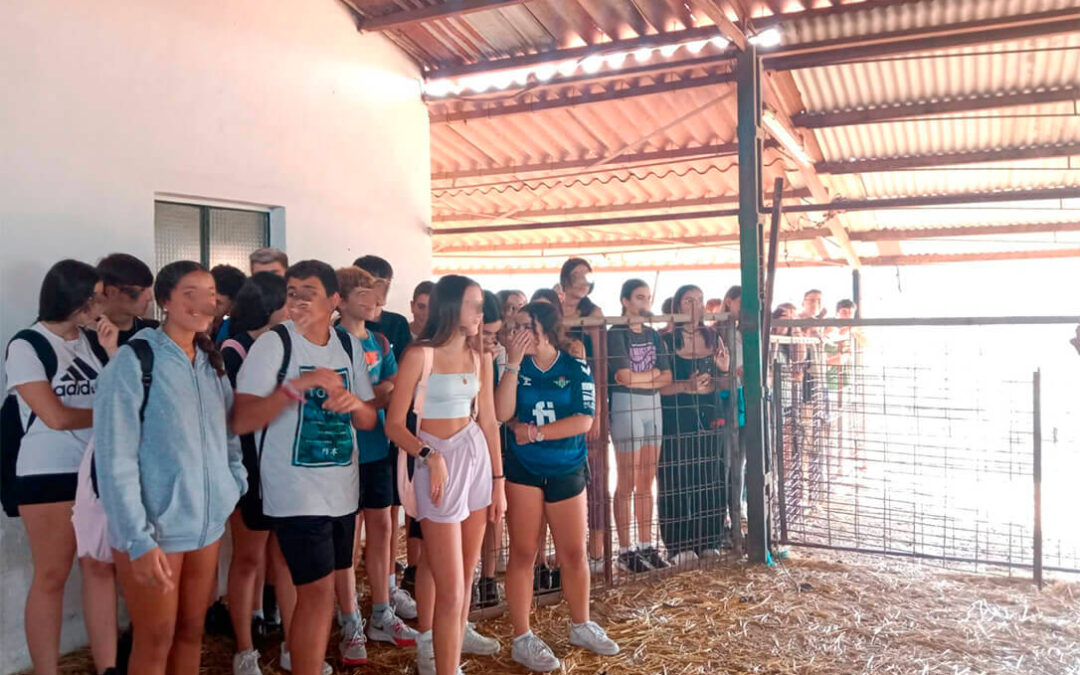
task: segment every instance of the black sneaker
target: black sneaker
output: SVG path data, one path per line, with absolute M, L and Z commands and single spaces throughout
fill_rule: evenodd
M 232 636 L 233 632 L 230 615 L 224 603 L 219 599 L 207 610 L 205 621 L 205 633 L 211 635 Z
M 653 569 L 664 569 L 670 566 L 669 563 L 662 558 L 658 550 L 654 546 L 640 549 L 639 553 Z
M 119 634 L 117 646 L 116 675 L 126 675 L 130 656 L 133 644 L 133 634 L 132 629 L 130 626 Z
M 476 599 L 474 602 L 474 607 L 482 609 L 497 606 L 501 601 L 497 580 L 493 577 L 481 577 L 478 582 Z
M 620 553 L 618 557 L 618 563 L 620 568 L 631 573 L 640 573 L 649 571 L 653 569 L 648 562 L 636 548 Z
M 262 646 L 265 642 L 268 636 L 268 630 L 266 622 L 263 617 L 253 616 L 251 623 L 251 632 L 253 640 L 258 646 Z
M 406 566 L 401 578 L 400 588 L 408 592 L 414 597 L 416 596 L 416 578 L 417 570 L 416 566 Z
M 277 602 L 275 590 L 273 585 L 266 584 L 263 589 L 263 603 L 262 603 L 264 618 L 263 620 L 266 633 L 268 634 L 281 628 L 280 610 Z

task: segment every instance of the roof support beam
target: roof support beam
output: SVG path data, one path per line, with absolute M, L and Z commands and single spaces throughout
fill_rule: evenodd
M 712 20 L 722 34 L 739 50 L 745 50 L 748 43 L 745 34 L 729 19 L 727 15 L 715 0 L 693 0 L 693 4 Z
M 737 194 L 715 197 L 707 197 L 593 206 L 573 207 L 558 209 L 540 209 L 518 212 L 513 216 L 521 221 L 539 218 L 565 218 L 569 216 L 597 216 L 613 213 L 624 213 L 644 211 L 667 211 L 665 220 L 677 220 L 679 214 L 671 211 L 677 209 L 737 204 L 738 200 Z M 490 222 L 499 218 L 500 214 L 492 212 L 483 213 L 468 213 L 435 215 L 432 220 L 436 223 L 481 221 Z M 812 195 L 804 188 L 788 190 L 784 197 L 791 200 L 808 199 Z
M 969 45 L 1016 40 L 1039 36 L 1070 33 L 1080 30 L 1080 8 L 1072 7 L 1044 12 L 1005 16 L 950 24 L 943 24 L 883 33 L 878 33 L 800 44 L 778 48 L 763 56 L 767 68 L 774 70 L 791 70 L 818 67 L 886 55 L 893 56 L 905 53 L 928 51 Z
M 580 60 L 596 54 L 604 54 L 619 51 L 631 51 L 644 47 L 659 47 L 669 44 L 715 37 L 720 33 L 715 26 L 703 26 L 683 30 L 622 40 L 617 40 L 580 47 L 556 50 L 523 56 L 485 61 L 466 65 L 442 67 L 426 73 L 429 79 L 448 77 L 457 77 L 533 66 L 550 63 L 555 64 L 571 60 Z M 728 59 L 734 54 L 727 54 L 724 58 Z
M 1080 142 L 971 151 L 939 154 L 857 159 L 846 161 L 818 162 L 815 167 L 819 174 L 854 174 L 876 172 L 883 172 L 995 162 L 1033 160 L 1080 155 Z
M 1080 199 L 1080 186 L 1019 190 L 1009 190 L 981 193 L 961 193 L 853 200 L 840 199 L 825 203 L 784 205 L 784 210 L 787 214 L 836 211 L 885 210 L 897 208 L 928 207 L 993 203 L 1049 200 Z M 738 209 L 715 209 L 674 214 L 626 216 L 622 217 L 488 226 L 470 226 L 432 229 L 433 236 L 469 234 L 495 234 L 503 232 L 610 226 L 640 223 L 667 222 L 677 220 L 695 220 L 738 216 Z
M 360 24 L 360 29 L 364 31 L 382 31 L 403 28 L 413 24 L 464 15 L 475 12 L 521 4 L 527 0 L 451 0 L 443 3 L 416 9 L 399 11 L 380 16 L 369 16 Z
M 731 72 L 721 71 L 698 76 L 688 73 L 681 78 L 647 84 L 639 84 L 631 82 L 614 82 L 595 92 L 588 91 L 573 96 L 468 110 L 440 113 L 432 112 L 429 117 L 431 124 L 492 118 L 511 114 L 530 113 L 546 110 L 644 96 L 653 94 L 726 84 L 734 81 L 734 76 Z
M 851 241 L 873 243 L 895 243 L 904 241 L 985 236 L 1000 236 L 1080 232 L 1080 221 L 1058 223 L 1015 224 L 995 225 L 957 226 L 899 229 L 892 228 L 849 232 Z M 598 248 L 645 246 L 663 243 L 684 245 L 688 247 L 738 242 L 738 233 L 698 235 L 607 237 L 602 239 L 578 241 L 551 241 L 517 242 L 493 245 L 492 249 L 499 252 L 516 251 L 578 250 Z M 782 230 L 779 235 L 781 241 L 808 241 L 831 236 L 829 228 L 811 228 L 795 230 Z M 436 243 L 434 249 L 435 253 L 455 253 L 476 252 L 478 248 L 475 243 L 468 244 Z
M 802 108 L 802 100 L 792 100 L 798 97 L 798 90 L 790 73 L 772 73 L 768 78 L 767 96 L 772 102 L 775 108 L 773 115 L 777 123 L 787 130 L 787 135 L 793 139 L 799 139 L 789 115 L 791 111 Z M 858 269 L 861 263 L 847 232 L 836 214 L 829 216 L 826 224 L 848 263 L 851 267 Z M 814 165 L 809 165 L 796 157 L 799 172 L 806 186 L 810 191 L 814 199 L 820 203 L 829 203 L 830 196 L 820 179 Z M 802 158 L 808 156 L 818 162 L 822 159 L 821 151 L 811 133 L 807 133 L 801 141 L 803 146 Z
M 795 125 L 807 128 L 823 128 L 893 121 L 929 116 L 937 117 L 946 114 L 1031 105 L 1070 102 L 1080 99 L 1080 87 L 1059 87 L 1041 90 L 1012 92 L 998 92 L 952 99 L 921 101 L 901 101 L 868 108 L 802 113 L 793 115 L 792 120 Z
M 1080 258 L 1080 248 L 1060 249 L 952 254 L 937 254 L 863 257 L 864 266 L 887 266 L 937 264 L 967 262 L 1013 260 Z M 639 265 L 604 265 L 603 272 L 630 272 L 642 270 L 657 271 L 739 269 L 739 263 L 703 263 L 683 265 L 670 265 L 658 266 L 644 263 Z M 505 274 L 508 270 L 505 266 L 497 269 L 478 266 L 466 268 L 449 265 L 440 266 L 441 260 L 436 257 L 434 275 L 453 273 L 473 275 L 490 274 Z M 521 274 L 558 272 L 562 263 L 562 257 L 548 261 L 543 261 L 532 267 L 515 267 L 508 271 Z M 844 261 L 837 259 L 822 260 L 778 261 L 779 267 L 834 267 L 844 265 Z
M 540 172 L 549 172 L 590 167 L 596 163 L 598 158 L 582 158 L 584 159 L 561 160 L 518 165 L 489 167 L 477 169 L 437 172 L 431 174 L 432 181 L 452 180 Z M 736 155 L 737 146 L 735 142 L 636 152 L 620 155 L 610 166 L 643 162 L 652 162 L 668 160 L 684 161 Z

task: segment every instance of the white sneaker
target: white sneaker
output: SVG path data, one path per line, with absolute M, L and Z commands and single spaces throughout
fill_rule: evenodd
M 342 629 L 342 636 L 339 644 L 339 648 L 342 664 L 348 667 L 366 664 L 367 660 L 366 644 L 367 640 L 364 631 L 365 622 L 361 619 L 357 621 L 349 620 Z
M 419 634 L 416 640 L 417 648 L 417 659 L 416 663 L 417 669 L 419 675 L 436 675 L 436 670 L 434 656 L 433 638 L 432 631 L 428 630 Z
M 582 624 L 571 624 L 570 635 L 570 644 L 587 649 L 597 654 L 608 656 L 618 654 L 620 650 L 619 646 L 607 636 L 603 628 L 594 622 L 588 621 Z
M 467 622 L 465 628 L 463 636 L 462 649 L 462 654 L 483 655 L 492 655 L 496 654 L 501 650 L 501 646 L 495 638 L 484 636 L 478 633 L 471 622 Z
M 291 655 L 286 646 L 285 643 L 282 643 L 279 661 L 279 665 L 280 669 L 291 673 Z M 333 675 L 334 672 L 332 667 L 328 662 L 324 661 L 322 665 L 321 675 Z
M 253 649 L 234 654 L 232 663 L 233 675 L 262 675 L 258 662 L 259 656 L 259 652 Z
M 561 664 L 548 645 L 531 631 L 530 631 L 512 640 L 511 659 L 534 672 L 549 672 L 559 668 Z
M 679 553 L 668 560 L 672 565 L 677 566 L 688 565 L 698 560 L 698 556 L 692 551 L 687 550 Z
M 604 560 L 602 557 L 598 558 L 594 558 L 590 556 L 588 559 L 589 568 L 591 574 L 603 574 L 604 570 Z
M 394 612 L 390 611 L 377 623 L 374 615 L 368 625 L 367 636 L 371 640 L 391 643 L 399 647 L 415 646 L 419 634 L 416 630 L 406 625 Z
M 406 620 L 413 620 L 417 618 L 418 614 L 416 602 L 408 592 L 403 589 L 396 587 L 390 588 L 389 601 L 390 607 L 399 618 Z

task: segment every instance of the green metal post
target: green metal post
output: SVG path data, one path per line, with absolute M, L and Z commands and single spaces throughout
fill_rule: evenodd
M 768 557 L 766 516 L 767 512 L 764 437 L 763 369 L 761 328 L 763 324 L 762 305 L 760 223 L 762 196 L 762 141 L 760 127 L 762 113 L 761 92 L 761 63 L 755 47 L 749 44 L 737 57 L 736 74 L 738 106 L 739 198 L 739 218 L 742 296 L 742 310 L 740 320 L 744 374 L 743 381 L 746 412 L 746 426 L 741 430 L 742 442 L 746 453 L 747 521 L 747 551 L 751 562 L 765 563 Z

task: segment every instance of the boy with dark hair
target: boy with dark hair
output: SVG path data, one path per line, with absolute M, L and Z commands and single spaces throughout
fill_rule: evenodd
M 428 318 L 429 312 L 429 301 L 434 288 L 434 283 L 430 281 L 426 280 L 421 282 L 415 287 L 410 305 L 410 310 L 413 316 L 413 320 L 409 325 L 410 332 L 412 340 L 416 340 L 423 330 Z
M 146 264 L 132 255 L 121 253 L 113 253 L 101 259 L 96 267 L 103 284 L 104 303 L 102 308 L 103 314 L 118 327 L 118 345 L 123 345 L 136 333 L 144 327 L 156 328 L 159 324 L 156 320 L 144 318 L 152 298 L 153 274 Z
M 230 314 L 233 303 L 237 295 L 247 278 L 240 269 L 226 264 L 221 264 L 212 268 L 210 272 L 216 282 L 217 302 L 215 321 L 211 328 L 210 335 L 214 337 L 217 344 L 228 338 L 228 321 L 226 317 Z
M 408 320 L 402 315 L 380 308 L 374 319 L 367 322 L 368 327 L 383 335 L 390 341 L 395 357 L 400 360 L 402 354 L 412 339 Z M 375 288 L 382 296 L 382 304 L 385 304 L 393 277 L 393 269 L 389 262 L 380 257 L 372 255 L 366 255 L 356 259 L 353 264 L 375 277 Z
M 271 526 L 298 592 L 289 644 L 282 651 L 282 666 L 296 675 L 320 675 L 332 621 L 335 570 L 351 569 L 359 493 L 356 429 L 373 429 L 378 418 L 362 345 L 355 337 L 331 327 L 331 317 L 340 300 L 336 272 L 324 262 L 309 260 L 292 265 L 286 273 L 288 310 L 290 319 L 257 338 L 238 374 L 232 429 L 238 434 L 255 433 L 261 452 L 261 490 L 264 514 L 272 519 Z M 341 643 L 345 662 L 355 646 L 363 646 L 363 624 L 356 606 L 341 608 L 348 616 Z
M 384 309 L 393 276 L 393 268 L 387 260 L 374 255 L 365 255 L 356 259 L 353 264 L 374 277 L 374 290 L 380 296 L 374 317 L 366 321 L 366 327 L 381 334 L 389 340 L 395 359 L 399 362 L 405 349 L 412 340 L 412 332 L 408 321 L 404 316 Z M 411 593 L 415 593 L 415 578 L 420 550 L 420 530 L 418 524 L 406 518 L 408 535 L 407 548 L 407 565 L 402 574 L 401 587 Z M 396 502 L 391 511 L 394 535 L 392 539 L 392 551 L 397 551 L 399 529 L 397 525 L 400 514 L 400 507 Z M 397 450 L 396 446 L 391 445 L 391 454 L 395 454 Z

